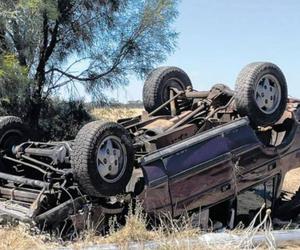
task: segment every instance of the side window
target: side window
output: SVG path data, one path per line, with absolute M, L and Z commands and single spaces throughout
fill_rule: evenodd
M 278 178 L 274 176 L 274 178 L 267 181 L 251 188 L 245 191 L 238 195 L 237 200 L 237 222 L 243 222 L 244 226 L 250 223 L 254 217 L 264 204 L 266 205 L 266 208 L 271 208 L 273 204 L 273 199 L 275 196 L 276 187 Z

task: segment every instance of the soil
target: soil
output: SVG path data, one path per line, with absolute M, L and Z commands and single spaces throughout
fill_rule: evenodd
M 299 168 L 292 170 L 288 172 L 285 178 L 283 186 L 283 190 L 286 191 L 291 192 L 293 193 L 297 191 L 300 185 L 300 168 Z

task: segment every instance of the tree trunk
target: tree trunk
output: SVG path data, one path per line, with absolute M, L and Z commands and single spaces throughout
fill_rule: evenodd
M 35 79 L 35 88 L 32 96 L 30 102 L 29 113 L 28 115 L 29 123 L 32 129 L 36 130 L 38 133 L 39 121 L 43 102 L 42 97 L 42 93 L 44 85 L 46 80 L 45 75 L 45 71 L 46 63 L 48 59 L 46 53 L 47 55 L 48 37 L 48 20 L 46 12 L 45 12 L 43 16 L 43 38 L 42 42 L 40 46 L 40 56 L 38 65 L 36 70 Z
M 39 120 L 41 115 L 41 111 L 44 103 L 44 101 L 42 97 L 42 88 L 41 88 L 38 86 L 43 86 L 45 84 L 38 79 L 37 80 L 36 87 L 37 87 L 34 91 L 34 92 L 30 99 L 28 113 L 28 122 L 31 128 L 37 132 L 39 127 Z
M 29 118 L 29 122 L 30 128 L 36 131 L 38 130 L 40 114 L 41 110 L 41 103 L 37 103 L 32 100 L 30 103 L 29 115 L 28 120 Z
M 35 97 L 33 96 L 30 101 L 29 113 L 28 114 L 28 119 L 30 127 L 31 128 L 36 131 L 38 130 L 39 126 L 39 121 L 41 113 L 42 105 L 42 101 L 41 97 L 37 96 Z
M 46 80 L 45 75 L 45 67 L 46 63 L 44 57 L 44 53 L 42 53 L 42 55 L 40 59 L 39 65 L 38 65 L 35 77 L 35 88 L 32 96 L 31 96 L 29 112 L 29 123 L 31 127 L 32 128 L 37 131 L 38 131 L 40 115 L 41 115 L 41 111 L 43 103 L 42 96 L 43 92 L 43 88 Z
M 7 48 L 5 38 L 5 29 L 4 31 L 3 27 L 0 26 L 0 56 L 5 50 L 6 52 Z

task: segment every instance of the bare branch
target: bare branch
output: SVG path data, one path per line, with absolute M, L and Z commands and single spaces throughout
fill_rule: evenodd
M 46 48 L 45 55 L 45 61 L 49 61 L 48 60 L 52 53 L 56 45 L 57 41 L 58 30 L 59 26 L 59 22 L 57 20 L 53 29 L 51 40 L 48 47 Z

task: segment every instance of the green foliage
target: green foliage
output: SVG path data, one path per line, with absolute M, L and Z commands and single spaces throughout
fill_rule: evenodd
M 17 58 L 12 54 L 7 54 L 0 56 L 0 115 L 16 115 L 24 118 L 28 110 L 30 91 L 30 80 L 27 76 L 28 72 L 28 69 L 19 65 Z
M 91 118 L 83 102 L 84 101 L 64 101 L 57 98 L 48 98 L 43 103 L 41 111 L 40 128 L 38 132 L 39 134 L 39 139 L 45 140 L 62 140 L 73 139 L 80 128 L 87 122 L 91 120 Z M 27 117 L 28 109 L 30 105 L 30 90 L 31 83 L 27 76 L 28 72 L 27 68 L 20 66 L 18 61 L 13 54 L 6 54 L 0 58 L 1 77 L 0 80 L 0 116 L 9 115 L 13 115 L 21 117 L 27 124 L 28 122 Z
M 24 66 L 20 66 L 19 62 L 15 55 L 11 53 L 7 53 L 9 54 L 4 54 L 0 60 L 0 65 L 2 73 L 2 77 L 6 77 L 9 79 L 14 78 L 18 78 L 19 76 L 23 80 L 27 78 L 28 70 L 28 68 Z
M 64 101 L 56 98 L 50 100 L 44 108 L 42 109 L 40 123 L 39 139 L 41 139 L 45 141 L 50 140 L 69 140 L 74 139 L 77 133 L 82 126 L 93 119 L 91 117 L 85 106 L 84 102 L 80 100 L 78 101 Z
M 163 62 L 166 58 L 175 48 L 177 35 L 172 26 L 177 14 L 177 0 L 104 0 L 10 0 L 0 2 L 0 98 L 5 104 L 1 108 L 11 112 L 18 112 L 36 128 L 41 114 L 46 105 L 49 98 L 53 98 L 64 87 L 64 91 L 74 89 L 78 84 L 82 84 L 86 90 L 96 100 L 104 101 L 103 90 L 108 88 L 113 89 L 128 83 L 128 76 L 134 74 L 143 78 L 147 72 L 159 63 Z M 25 107 L 16 108 L 12 105 L 28 105 Z
M 128 0 L 119 3 L 118 10 L 110 14 L 110 18 L 103 22 L 95 22 L 89 28 L 91 31 L 88 36 L 82 38 L 89 41 L 89 47 L 83 49 L 87 58 L 85 62 L 88 66 L 88 70 L 81 73 L 79 80 L 86 79 L 85 84 L 87 91 L 96 97 L 101 95 L 103 88 L 114 88 L 127 83 L 129 74 L 135 74 L 142 78 L 156 65 L 164 61 L 167 55 L 174 50 L 177 34 L 172 28 L 172 24 L 177 15 L 176 6 L 176 1 L 166 0 L 146 0 L 142 1 Z M 86 35 L 84 30 L 79 30 L 78 34 Z M 87 28 L 82 25 L 82 29 Z
M 31 15 L 37 14 L 38 15 L 41 13 L 47 13 L 48 17 L 53 20 L 57 19 L 59 14 L 58 12 L 57 5 L 57 1 L 49 0 L 21 0 L 17 5 L 17 9 L 29 10 L 27 11 L 29 11 Z
M 128 82 L 128 74 L 136 74 L 142 77 L 155 65 L 162 62 L 175 47 L 176 33 L 171 26 L 177 15 L 177 0 L 118 0 L 100 1 L 86 0 L 82 1 L 56 0 L 20 0 L 4 2 L 0 4 L 4 10 L 0 15 L 4 21 L 4 26 L 7 31 L 6 40 L 10 48 L 16 48 L 19 60 L 23 56 L 30 73 L 30 77 L 35 75 L 38 65 L 38 61 L 42 59 L 42 50 L 49 47 L 52 39 L 55 43 L 50 58 L 45 62 L 46 78 L 43 90 L 58 88 L 65 84 L 79 83 L 84 84 L 88 92 L 96 97 L 102 97 L 103 88 L 115 88 Z M 43 46 L 46 38 L 47 43 L 44 49 Z M 42 26 L 46 20 L 46 27 Z M 55 30 L 56 24 L 59 28 Z M 9 34 L 13 34 L 13 39 Z

